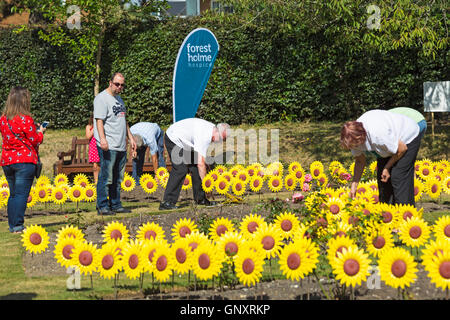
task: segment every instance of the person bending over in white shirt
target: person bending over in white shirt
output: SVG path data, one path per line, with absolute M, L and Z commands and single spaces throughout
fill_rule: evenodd
M 418 151 L 420 147 L 420 142 L 425 130 L 421 131 L 418 124 L 412 119 L 407 116 L 383 110 L 372 110 L 365 113 L 355 121 L 346 122 L 341 131 L 341 146 L 350 151 L 355 158 L 354 174 L 351 186 L 350 196 L 354 198 L 357 192 L 357 188 L 366 164 L 366 153 L 374 153 L 377 157 L 377 178 L 380 202 L 392 204 L 408 204 L 415 205 L 414 196 L 414 166 Z
M 189 118 L 177 122 L 170 126 L 167 130 L 164 137 L 164 142 L 170 158 L 172 166 L 164 196 L 159 208 L 160 210 L 177 209 L 176 205 L 186 174 L 191 172 L 194 199 L 197 204 L 206 205 L 214 205 L 214 203 L 208 200 L 205 193 L 202 188 L 202 180 L 205 178 L 207 170 L 206 161 L 207 150 L 211 142 L 216 142 L 225 141 L 229 133 L 230 125 L 223 123 L 216 125 L 203 119 L 195 118 Z

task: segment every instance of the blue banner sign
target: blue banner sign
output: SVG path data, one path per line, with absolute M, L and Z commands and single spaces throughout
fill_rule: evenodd
M 215 36 L 210 30 L 203 28 L 197 28 L 188 35 L 183 42 L 179 50 L 175 65 L 173 80 L 173 114 L 174 122 L 189 118 L 195 117 L 198 107 L 200 103 L 219 50 L 219 45 Z

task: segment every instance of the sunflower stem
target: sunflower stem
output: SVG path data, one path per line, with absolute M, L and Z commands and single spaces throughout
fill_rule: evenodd
M 93 288 L 93 280 L 92 273 L 90 276 L 91 288 L 92 290 Z
M 117 283 L 118 277 L 118 272 L 114 277 L 114 288 L 115 298 L 117 301 L 118 297 Z
M 319 285 L 321 289 L 323 294 L 325 295 L 328 300 L 331 300 L 330 296 L 328 295 L 320 281 L 320 280 L 317 275 L 315 271 L 315 269 L 313 273 L 316 278 Z

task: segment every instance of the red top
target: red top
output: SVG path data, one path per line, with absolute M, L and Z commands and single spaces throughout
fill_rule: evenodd
M 8 125 L 7 117 L 3 116 L 0 117 L 0 129 L 3 141 L 2 142 L 1 167 L 2 166 L 18 163 L 37 163 L 37 152 L 39 144 L 43 141 L 43 132 L 36 132 L 36 126 L 32 117 L 25 115 L 17 115 L 11 120 L 8 121 L 14 133 L 20 137 L 20 140 L 12 133 Z M 24 143 L 28 145 L 30 149 L 25 146 Z

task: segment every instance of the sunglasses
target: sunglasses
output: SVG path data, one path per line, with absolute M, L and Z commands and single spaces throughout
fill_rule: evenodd
M 124 88 L 125 86 L 125 84 L 123 83 L 113 83 L 116 87 L 120 87 L 120 86 Z

